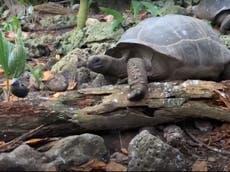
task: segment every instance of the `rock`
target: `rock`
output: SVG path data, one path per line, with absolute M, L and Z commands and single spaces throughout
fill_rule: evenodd
M 54 73 L 56 74 L 52 75 L 53 76 L 49 78 L 45 81 L 43 81 L 44 84 L 47 89 L 48 87 L 48 90 L 58 92 L 66 91 L 68 87 L 68 82 L 66 78 L 60 73 Z
M 27 145 L 21 145 L 13 151 L 9 153 L 4 153 L 0 154 L 0 165 L 1 171 L 56 171 L 56 169 L 52 163 L 48 163 L 48 159 L 43 154 L 36 151 Z
M 153 135 L 152 135 L 147 131 L 145 130 L 133 138 L 129 145 L 129 154 L 130 160 L 128 166 L 128 171 L 180 171 L 185 170 L 186 160 L 185 162 L 184 155 L 177 149 L 172 147 Z
M 170 125 L 165 128 L 164 129 L 164 138 L 165 138 L 167 143 L 175 147 L 179 147 L 186 142 L 185 138 L 185 134 L 181 128 L 179 126 L 175 125 Z
M 86 67 L 87 65 L 87 60 L 90 55 L 90 49 L 84 49 L 76 48 L 69 53 L 54 65 L 51 70 L 53 72 L 59 73 L 63 74 L 68 81 L 73 81 L 77 82 L 77 87 L 78 89 L 82 88 L 91 87 L 98 87 L 109 84 L 112 82 L 106 80 L 104 76 L 100 74 L 97 74 L 91 71 Z
M 77 69 L 77 83 L 78 89 L 83 88 L 81 87 L 85 88 L 84 87 L 83 85 L 87 83 L 91 82 L 90 74 L 90 70 L 89 69 L 85 67 L 80 67 L 82 68 Z
M 92 49 L 92 50 L 96 49 L 100 50 L 101 48 L 100 44 L 102 44 L 102 47 L 106 47 L 102 48 L 103 52 L 101 51 L 97 51 L 97 53 L 104 53 L 105 49 L 106 48 L 106 49 L 110 48 L 115 45 L 115 44 L 121 36 L 123 34 L 124 30 L 121 28 L 116 29 L 116 31 L 112 31 L 111 23 L 105 22 L 92 22 L 91 24 L 86 27 L 82 30 L 74 30 L 65 34 L 62 38 L 58 38 L 59 42 L 60 43 L 56 46 L 57 50 L 57 53 L 64 55 L 65 55 L 71 51 L 76 48 L 84 47 L 93 48 Z M 91 47 L 96 47 L 94 48 Z
M 89 55 L 89 49 L 81 49 L 77 48 L 73 50 L 65 56 L 52 67 L 51 71 L 56 73 L 60 73 L 65 76 L 65 77 L 68 81 L 72 81 L 77 82 L 77 87 L 80 88 L 82 87 L 82 84 L 87 83 L 91 81 L 90 70 L 87 68 L 86 67 L 87 60 Z
M 100 20 L 93 18 L 88 18 L 86 21 L 85 25 L 88 26 L 93 25 L 100 22 L 98 21 Z
M 168 5 L 164 6 L 164 7 L 160 9 L 160 13 L 163 17 L 163 15 L 172 14 L 176 14 L 187 15 L 188 13 L 188 11 L 184 8 L 180 6 L 176 5 Z
M 60 60 L 52 67 L 51 71 L 54 72 L 62 72 L 66 71 L 70 73 L 73 76 L 77 76 L 76 71 L 76 69 L 82 67 L 86 67 L 87 60 L 90 55 L 89 51 L 91 50 L 87 49 L 84 49 L 76 48 L 70 52 Z
M 107 80 L 106 79 L 102 74 L 97 74 L 97 76 L 92 80 L 91 85 L 93 87 L 100 87 L 104 85 L 108 85 L 112 83 L 113 82 L 111 82 Z M 94 75 L 92 72 L 91 76 Z
M 39 36 L 35 35 L 32 35 L 26 39 L 25 40 L 25 47 L 27 54 L 30 58 L 38 58 L 44 56 L 48 56 L 50 55 L 53 48 L 48 45 L 52 44 L 51 45 L 55 42 L 56 42 L 56 38 L 50 34 L 46 34 L 48 35 L 43 35 Z
M 114 152 L 110 157 L 110 161 L 115 161 L 117 163 L 125 163 L 125 165 L 128 161 L 128 156 L 122 153 L 118 152 Z
M 107 155 L 107 150 L 105 146 L 103 138 L 99 136 L 91 134 L 83 134 L 81 135 L 70 136 L 57 141 L 57 142 L 51 149 L 46 152 L 45 151 L 46 156 L 52 159 L 60 169 L 65 169 L 66 171 L 66 167 L 75 166 L 80 165 L 94 159 L 103 160 Z
M 87 44 L 104 41 L 109 42 L 107 41 L 112 41 L 116 42 L 120 38 L 124 31 L 122 28 L 119 28 L 114 31 L 112 31 L 111 23 L 104 22 L 100 22 L 90 26 L 91 27 L 88 27 L 85 33 L 86 35 L 85 44 Z M 98 34 L 99 33 L 101 34 Z
M 77 18 L 76 14 L 71 14 L 71 13 L 67 15 L 53 15 L 47 16 L 42 18 L 39 23 L 40 23 L 43 28 L 48 28 L 52 26 L 59 26 L 57 25 L 62 26 L 60 25 L 65 26 L 73 24 L 77 23 L 76 22 Z

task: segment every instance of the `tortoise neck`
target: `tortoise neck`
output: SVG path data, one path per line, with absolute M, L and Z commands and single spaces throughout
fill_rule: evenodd
M 127 77 L 127 61 L 125 57 L 121 58 L 114 58 L 111 60 L 111 64 L 109 65 L 109 69 L 106 71 L 108 71 L 107 73 L 108 75 L 112 75 L 119 78 L 123 78 Z

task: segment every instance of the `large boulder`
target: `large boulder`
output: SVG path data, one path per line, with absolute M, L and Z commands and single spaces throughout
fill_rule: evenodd
M 53 147 L 46 152 L 45 151 L 45 155 L 54 161 L 58 169 L 66 169 L 67 167 L 80 165 L 94 159 L 102 160 L 107 157 L 107 150 L 102 137 L 96 135 L 90 134 L 84 134 L 80 135 L 70 136 L 57 141 L 57 142 Z
M 54 171 L 56 170 L 55 166 L 51 163 L 48 163 L 48 158 L 43 155 L 44 154 L 38 152 L 32 148 L 27 145 L 21 145 L 13 151 L 9 153 L 4 153 L 0 154 L 0 167 L 1 171 Z
M 143 130 L 140 134 L 133 138 L 129 145 L 129 154 L 130 160 L 128 166 L 128 171 L 181 171 L 186 170 L 185 167 L 186 164 L 184 156 L 178 149 L 174 148 L 166 143 L 165 143 L 157 137 L 153 135 L 150 134 L 147 130 Z

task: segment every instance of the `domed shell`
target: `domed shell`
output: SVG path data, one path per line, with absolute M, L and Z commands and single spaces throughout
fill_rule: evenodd
M 193 7 L 193 11 L 195 15 L 199 18 L 210 20 L 215 20 L 215 17 L 222 12 L 228 10 L 230 10 L 230 0 L 201 0 L 199 4 Z
M 196 18 L 187 16 L 179 15 L 167 15 L 162 17 L 155 17 L 149 18 L 144 20 L 134 27 L 130 28 L 123 34 L 116 47 L 110 50 L 107 54 L 113 56 L 124 47 L 128 47 L 132 49 L 133 44 L 137 44 L 144 45 L 151 48 L 155 51 L 166 55 L 171 58 L 175 58 L 188 64 L 207 65 L 216 64 L 222 64 L 230 61 L 230 51 L 223 45 L 218 37 L 218 34 L 205 22 Z

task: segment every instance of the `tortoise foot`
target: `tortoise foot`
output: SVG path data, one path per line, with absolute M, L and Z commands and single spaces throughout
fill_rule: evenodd
M 143 98 L 144 98 L 146 90 L 146 88 L 142 87 L 140 87 L 136 89 L 130 91 L 127 97 L 129 99 L 127 100 L 133 101 L 137 101 L 142 99 Z

